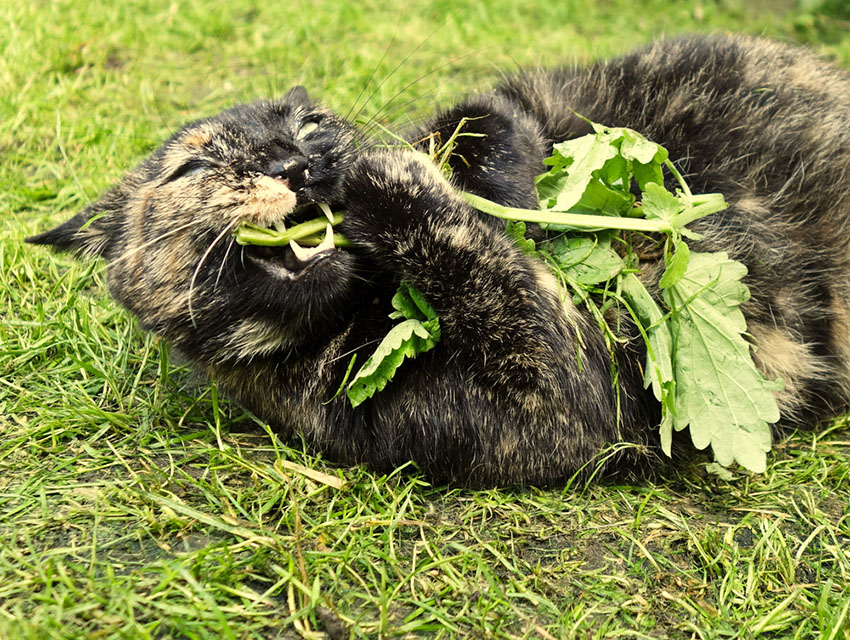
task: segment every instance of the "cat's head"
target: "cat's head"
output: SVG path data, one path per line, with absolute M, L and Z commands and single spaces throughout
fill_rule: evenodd
M 231 232 L 242 220 L 268 227 L 282 222 L 289 226 L 301 217 L 316 217 L 316 212 L 305 213 L 305 207 L 318 202 L 339 205 L 344 174 L 353 161 L 356 147 L 353 128 L 339 117 L 313 103 L 300 86 L 281 99 L 239 106 L 183 127 L 102 198 L 60 226 L 27 240 L 106 259 L 111 294 L 138 316 L 143 326 L 173 341 L 189 355 L 208 362 L 253 357 L 296 345 L 325 329 L 337 317 L 351 291 L 355 257 L 344 251 L 329 247 L 299 260 L 290 247 L 268 248 L 236 245 Z

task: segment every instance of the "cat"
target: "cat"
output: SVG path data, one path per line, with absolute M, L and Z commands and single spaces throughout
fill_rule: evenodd
M 511 207 L 537 208 L 534 180 L 554 143 L 591 132 L 579 114 L 600 123 L 633 128 L 665 147 L 696 193 L 722 192 L 731 206 L 692 225 L 704 238 L 691 244 L 695 251 L 724 251 L 747 266 L 751 298 L 743 304 L 756 365 L 767 378 L 785 381 L 777 399 L 782 416 L 774 431 L 815 426 L 847 409 L 850 393 L 850 75 L 800 48 L 749 37 L 713 35 L 663 40 L 611 61 L 510 75 L 489 92 L 469 96 L 409 132 L 407 139 L 419 146 L 430 135 L 447 141 L 463 117 L 468 123 L 452 156 L 452 184 L 423 153 L 365 146 L 359 130 L 294 87 L 283 98 L 238 106 L 183 127 L 100 199 L 63 224 L 28 241 L 107 260 L 109 292 L 139 319 L 141 326 L 164 337 L 239 402 L 272 425 L 285 440 L 301 441 L 330 460 L 388 471 L 412 461 L 432 481 L 482 487 L 526 483 L 555 486 L 577 475 L 643 473 L 662 459 L 658 443 L 659 404 L 643 384 L 644 344 L 626 313 L 620 319 L 622 342 L 613 348 L 620 385 L 612 386 L 610 352 L 589 312 L 562 299 L 555 278 L 542 262 L 521 252 L 497 219 L 474 212 L 456 193 L 459 188 Z M 401 277 L 418 287 L 439 315 L 443 337 L 434 349 L 404 363 L 384 390 L 354 409 L 339 388 L 353 353 L 362 364 L 392 325 L 390 299 Z M 340 230 L 354 245 L 301 250 L 235 245 L 231 231 L 243 220 L 263 226 L 297 222 L 310 202 L 323 202 L 346 212 Z M 649 262 L 640 277 L 655 294 L 661 265 Z

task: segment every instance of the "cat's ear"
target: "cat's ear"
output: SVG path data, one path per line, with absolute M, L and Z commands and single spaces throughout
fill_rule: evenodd
M 311 100 L 305 87 L 299 85 L 290 89 L 285 95 L 283 99 L 285 102 L 293 104 L 310 104 Z
M 116 245 L 123 209 L 127 200 L 126 194 L 119 185 L 79 213 L 58 226 L 33 236 L 26 238 L 26 242 L 41 245 L 47 245 L 58 251 L 71 251 L 81 255 L 96 256 L 107 256 Z

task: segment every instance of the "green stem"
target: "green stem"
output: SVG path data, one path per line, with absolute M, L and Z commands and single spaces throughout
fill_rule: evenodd
M 471 193 L 460 191 L 459 195 L 478 211 L 504 219 L 543 224 L 555 224 L 583 230 L 615 229 L 662 233 L 671 233 L 702 217 L 725 209 L 727 205 L 721 194 L 688 195 L 691 205 L 675 218 L 675 228 L 662 220 L 592 215 L 580 213 L 535 210 L 506 207 Z M 328 220 L 324 218 L 317 218 L 294 226 L 282 232 L 246 223 L 240 226 L 235 233 L 236 241 L 241 245 L 285 246 L 293 239 L 303 246 L 316 246 L 321 242 Z M 334 233 L 334 246 L 348 248 L 354 245 L 341 234 Z M 343 221 L 343 213 L 333 213 L 332 227 Z
M 243 245 L 278 246 L 287 246 L 290 240 L 300 241 L 318 234 L 324 230 L 330 221 L 325 218 L 317 218 L 294 226 L 282 232 L 246 223 L 241 225 L 236 231 L 235 236 L 238 243 Z M 343 221 L 343 213 L 333 213 L 332 227 L 337 225 Z M 334 233 L 335 245 L 340 246 L 336 241 L 340 239 L 349 242 L 342 237 Z
M 503 206 L 470 193 L 462 191 L 458 193 L 475 209 L 500 218 L 542 224 L 554 224 L 588 230 L 611 229 L 664 233 L 670 233 L 674 230 L 668 223 L 658 220 L 591 215 L 577 213 L 523 209 Z
M 683 177 L 676 168 L 674 164 L 669 159 L 665 159 L 664 164 L 677 180 L 688 202 L 694 199 L 689 187 Z
M 314 235 L 302 237 L 297 239 L 299 245 L 306 247 L 317 246 L 323 240 L 323 235 L 319 234 L 314 234 Z M 334 245 L 337 247 L 346 248 L 350 248 L 354 246 L 354 244 L 344 236 L 334 232 Z
M 713 193 L 715 194 L 702 194 L 691 198 L 693 205 L 678 215 L 675 220 L 677 228 L 681 228 L 700 218 L 726 209 L 728 205 L 721 194 Z

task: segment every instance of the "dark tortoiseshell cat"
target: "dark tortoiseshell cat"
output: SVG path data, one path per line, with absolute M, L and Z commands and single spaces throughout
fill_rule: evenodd
M 503 232 L 503 223 L 470 209 L 422 153 L 357 149 L 354 128 L 295 88 L 280 100 L 240 106 L 184 127 L 104 197 L 61 226 L 29 240 L 107 259 L 110 292 L 150 330 L 159 333 L 288 439 L 299 437 L 332 460 L 389 470 L 412 459 L 434 480 L 482 486 L 522 482 L 549 484 L 565 481 L 614 443 L 640 444 L 608 459 L 608 471 L 645 467 L 657 450 L 659 407 L 642 383 L 643 343 L 625 316 L 622 323 L 628 341 L 617 346 L 620 398 L 612 388 L 609 355 L 593 319 L 581 309 L 561 302 L 556 281 L 544 265 L 522 254 Z M 510 206 L 536 207 L 533 179 L 554 142 L 590 132 L 574 112 L 606 124 L 632 127 L 665 146 L 695 192 L 723 192 L 731 208 L 693 225 L 704 237 L 693 249 L 726 252 L 747 265 L 751 299 L 743 305 L 757 365 L 769 379 L 782 377 L 780 426 L 813 425 L 847 408 L 850 392 L 850 76 L 800 49 L 743 37 L 697 37 L 659 43 L 622 58 L 584 68 L 515 75 L 493 90 L 439 113 L 408 139 L 419 140 L 424 132 L 439 132 L 445 141 L 462 117 L 472 117 L 466 129 L 485 135 L 460 138 L 453 178 L 456 186 Z M 389 300 L 402 276 L 423 292 L 441 317 L 442 339 L 436 348 L 403 365 L 385 390 L 353 410 L 344 394 L 331 400 L 355 351 L 362 364 L 391 325 Z M 244 219 L 264 226 L 297 218 L 299 204 L 324 201 L 346 212 L 341 231 L 356 245 L 350 250 L 323 247 L 298 256 L 291 250 L 235 246 L 230 231 Z M 641 276 L 653 292 L 659 271 L 650 265 Z

